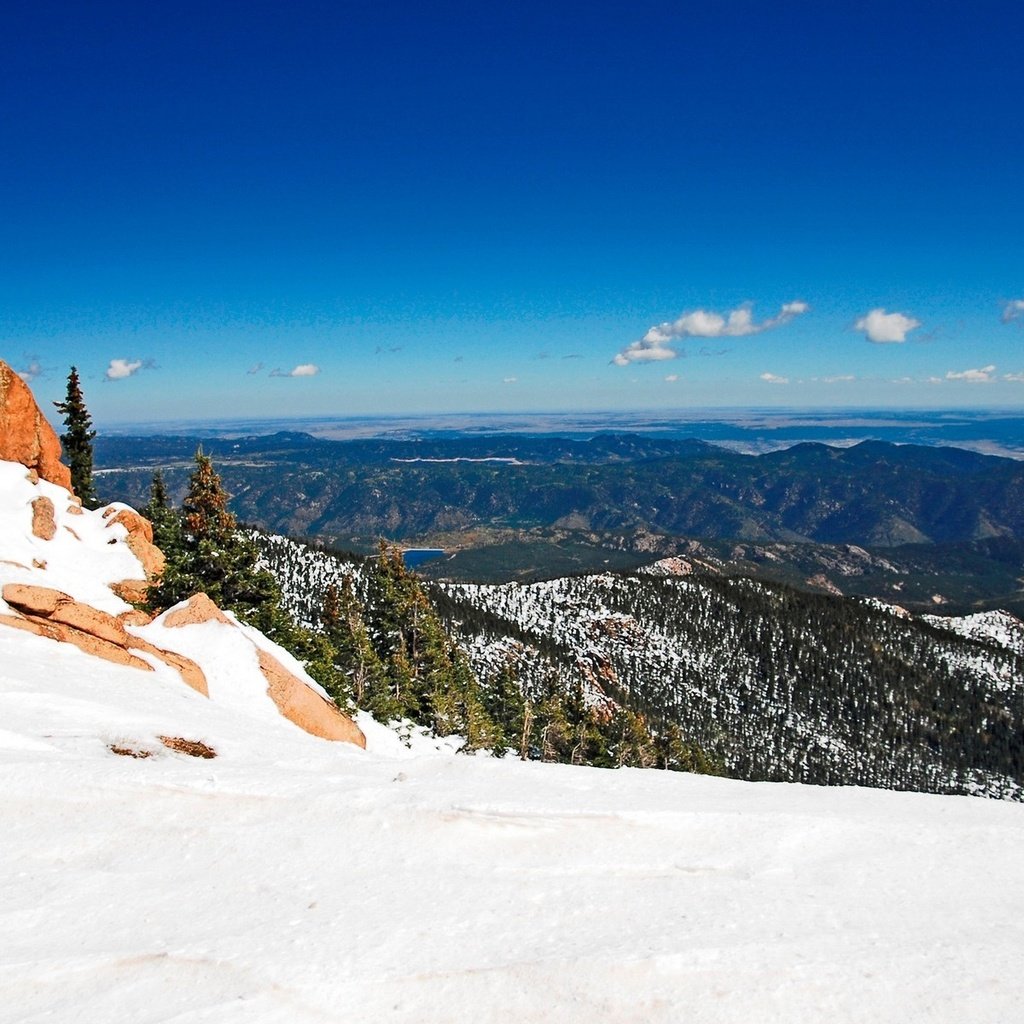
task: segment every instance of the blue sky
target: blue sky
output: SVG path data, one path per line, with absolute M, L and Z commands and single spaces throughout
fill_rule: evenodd
M 0 352 L 45 400 L 61 397 L 69 365 L 77 364 L 97 422 L 228 416 L 765 406 L 1024 407 L 1024 50 L 1024 9 L 1018 2 L 938 3 L 478 3 L 108 4 L 38 4 L 5 14 L 0 41 L 0 261 Z

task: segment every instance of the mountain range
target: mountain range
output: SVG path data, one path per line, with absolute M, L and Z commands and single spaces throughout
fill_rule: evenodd
M 184 492 L 197 446 L 213 456 L 241 519 L 263 529 L 357 552 L 371 553 L 381 536 L 409 545 L 442 548 L 448 557 L 423 568 L 430 577 L 483 582 L 526 581 L 578 572 L 636 568 L 659 557 L 694 554 L 694 543 L 725 574 L 753 575 L 819 590 L 896 600 L 922 610 L 934 602 L 954 613 L 1002 607 L 1024 612 L 1019 582 L 1024 573 L 1024 463 L 952 448 L 868 441 L 843 449 L 810 442 L 752 457 L 703 442 L 632 434 L 599 434 L 585 439 L 529 435 L 408 438 L 332 441 L 293 431 L 258 437 L 117 436 L 97 439 L 98 483 L 106 497 L 144 505 L 152 473 L 159 469 L 178 501 Z

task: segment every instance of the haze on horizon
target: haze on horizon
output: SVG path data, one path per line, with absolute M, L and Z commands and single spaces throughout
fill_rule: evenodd
M 647 3 L 619 11 L 572 4 L 323 5 L 304 1 L 287 7 L 259 2 L 237 9 L 203 5 L 36 5 L 9 13 L 0 64 L 5 104 L 4 218 L 0 218 L 1 355 L 29 380 L 42 405 L 62 396 L 69 365 L 78 365 L 96 422 L 591 410 L 674 411 L 714 407 L 1024 409 L 1024 251 L 1021 247 L 1024 65 L 1019 52 L 1024 10 L 1008 0 L 961 7 L 912 2 L 825 5 L 758 2 L 724 5 Z

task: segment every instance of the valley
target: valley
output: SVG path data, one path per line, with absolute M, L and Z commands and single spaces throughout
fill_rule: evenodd
M 215 460 L 239 519 L 265 530 L 303 538 L 328 547 L 369 554 L 382 536 L 408 547 L 441 548 L 447 555 L 421 566 L 428 578 L 467 582 L 526 582 L 576 573 L 635 569 L 662 557 L 694 559 L 710 572 L 782 582 L 823 593 L 877 597 L 913 608 L 959 614 L 1001 607 L 1024 614 L 1024 463 L 954 448 L 867 441 L 842 449 L 810 442 L 755 457 L 701 441 L 639 434 L 596 434 L 585 439 L 552 435 L 435 435 L 338 441 L 286 430 L 268 436 L 109 436 L 96 440 L 97 481 L 105 497 L 144 506 L 153 472 L 161 470 L 174 501 L 182 498 L 198 445 Z

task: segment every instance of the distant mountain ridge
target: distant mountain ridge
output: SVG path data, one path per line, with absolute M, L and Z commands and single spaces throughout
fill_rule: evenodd
M 973 541 L 991 537 L 1024 538 L 1024 463 L 962 450 L 867 441 L 844 449 L 809 442 L 760 456 L 742 455 L 704 443 L 608 433 L 580 441 L 565 438 L 513 436 L 331 442 L 290 431 L 266 437 L 202 440 L 234 498 L 232 508 L 242 519 L 266 529 L 365 549 L 379 536 L 418 540 L 480 528 L 570 528 L 602 533 L 638 531 L 685 537 L 871 545 Z M 103 495 L 139 504 L 145 502 L 149 470 L 162 469 L 173 493 L 184 489 L 188 460 L 201 439 L 181 437 L 115 438 L 97 440 L 96 451 Z

